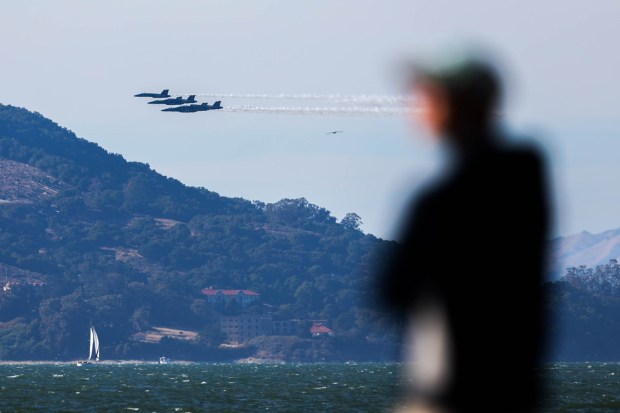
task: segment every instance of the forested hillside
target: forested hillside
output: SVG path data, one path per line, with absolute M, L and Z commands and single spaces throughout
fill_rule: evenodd
M 330 212 L 303 199 L 288 199 L 272 204 L 222 197 L 207 189 L 189 187 L 155 172 L 146 164 L 126 161 L 121 155 L 110 153 L 36 113 L 10 106 L 0 106 L 0 171 L 3 175 L 0 190 L 0 279 L 5 288 L 0 293 L 0 359 L 62 359 L 84 356 L 89 322 L 96 325 L 107 358 L 148 357 L 160 351 L 149 344 L 132 341 L 131 336 L 154 326 L 175 326 L 200 332 L 199 341 L 191 344 L 165 340 L 161 344 L 182 358 L 213 359 L 230 357 L 217 347 L 217 334 L 210 327 L 214 311 L 200 291 L 206 287 L 255 290 L 261 294 L 261 303 L 246 311 L 268 312 L 276 319 L 325 320 L 338 335 L 321 343 L 319 356 L 326 359 L 383 358 L 395 355 L 391 347 L 396 341 L 386 320 L 373 310 L 372 277 L 390 243 L 362 233 L 358 227 L 360 218 L 352 213 L 339 222 Z
M 206 360 L 231 360 L 251 356 L 301 361 L 389 360 L 397 357 L 398 338 L 391 319 L 376 311 L 375 271 L 396 244 L 359 231 L 360 218 L 352 212 L 339 222 L 330 212 L 303 199 L 285 199 L 272 204 L 223 197 L 204 188 L 193 188 L 159 174 L 145 164 L 126 161 L 121 155 L 112 154 L 36 113 L 19 108 L 0 105 L 0 324 L 0 359 L 74 359 L 86 356 L 89 323 L 95 325 L 101 339 L 103 358 L 154 359 L 163 354 L 179 359 Z M 556 337 L 550 349 L 551 358 L 562 360 L 620 360 L 620 267 L 615 260 L 597 267 L 570 267 L 558 281 L 546 284 L 548 310 L 554 314 L 547 329 Z M 219 346 L 227 339 L 218 328 L 218 316 L 241 314 L 267 315 L 273 320 L 293 321 L 303 328 L 293 336 L 260 336 L 234 347 Z M 244 309 L 232 302 L 213 306 L 201 291 L 208 288 L 254 290 L 261 298 Z M 307 327 L 317 322 L 329 327 L 334 334 L 311 338 Z M 497 294 L 509 293 L 512 280 L 504 279 L 499 272 Z M 163 331 L 192 331 L 164 337 L 157 344 L 148 340 Z

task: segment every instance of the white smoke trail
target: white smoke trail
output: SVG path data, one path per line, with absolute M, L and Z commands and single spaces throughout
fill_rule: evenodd
M 403 95 L 369 95 L 365 94 L 357 95 L 329 94 L 257 94 L 209 93 L 184 93 L 180 96 L 187 96 L 194 95 L 197 97 L 222 98 L 253 99 L 278 100 L 319 100 L 334 101 L 346 103 L 361 104 L 376 104 L 403 105 L 411 102 L 413 98 Z
M 390 115 L 401 115 L 410 113 L 411 109 L 404 107 L 274 107 L 252 106 L 225 106 L 223 110 L 233 112 L 248 112 L 255 113 L 278 114 L 305 115 L 350 115 L 354 116 L 375 115 L 381 116 Z

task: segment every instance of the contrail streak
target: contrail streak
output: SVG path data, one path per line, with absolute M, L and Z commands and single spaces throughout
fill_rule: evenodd
M 257 94 L 209 93 L 184 93 L 180 96 L 187 96 L 194 95 L 198 97 L 223 98 L 254 99 L 277 100 L 321 100 L 343 102 L 347 103 L 368 104 L 382 104 L 403 105 L 411 102 L 413 98 L 403 95 L 369 95 L 365 94 L 357 95 L 329 94 Z
M 255 113 L 278 114 L 305 115 L 353 115 L 351 116 L 376 115 L 380 116 L 389 115 L 403 115 L 411 112 L 411 108 L 401 107 L 274 107 L 252 106 L 225 106 L 223 110 L 231 112 L 248 112 Z

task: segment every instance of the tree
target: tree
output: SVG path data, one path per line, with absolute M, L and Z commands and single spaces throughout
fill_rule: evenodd
M 360 227 L 363 223 L 361 218 L 358 214 L 354 213 L 347 213 L 341 221 L 340 224 L 345 228 L 349 230 L 360 230 Z

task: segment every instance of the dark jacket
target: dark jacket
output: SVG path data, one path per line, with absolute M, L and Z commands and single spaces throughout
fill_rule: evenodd
M 543 159 L 534 148 L 503 145 L 489 138 L 461 152 L 452 170 L 421 194 L 409 212 L 401 239 L 400 248 L 383 278 L 383 298 L 389 306 L 404 313 L 415 309 L 415 304 L 428 299 L 436 300 L 445 310 L 453 347 L 450 384 L 439 400 L 458 412 L 507 411 L 526 411 L 535 405 L 539 391 L 537 373 L 542 343 L 542 286 L 545 261 L 544 247 L 548 228 L 548 210 L 546 182 Z

